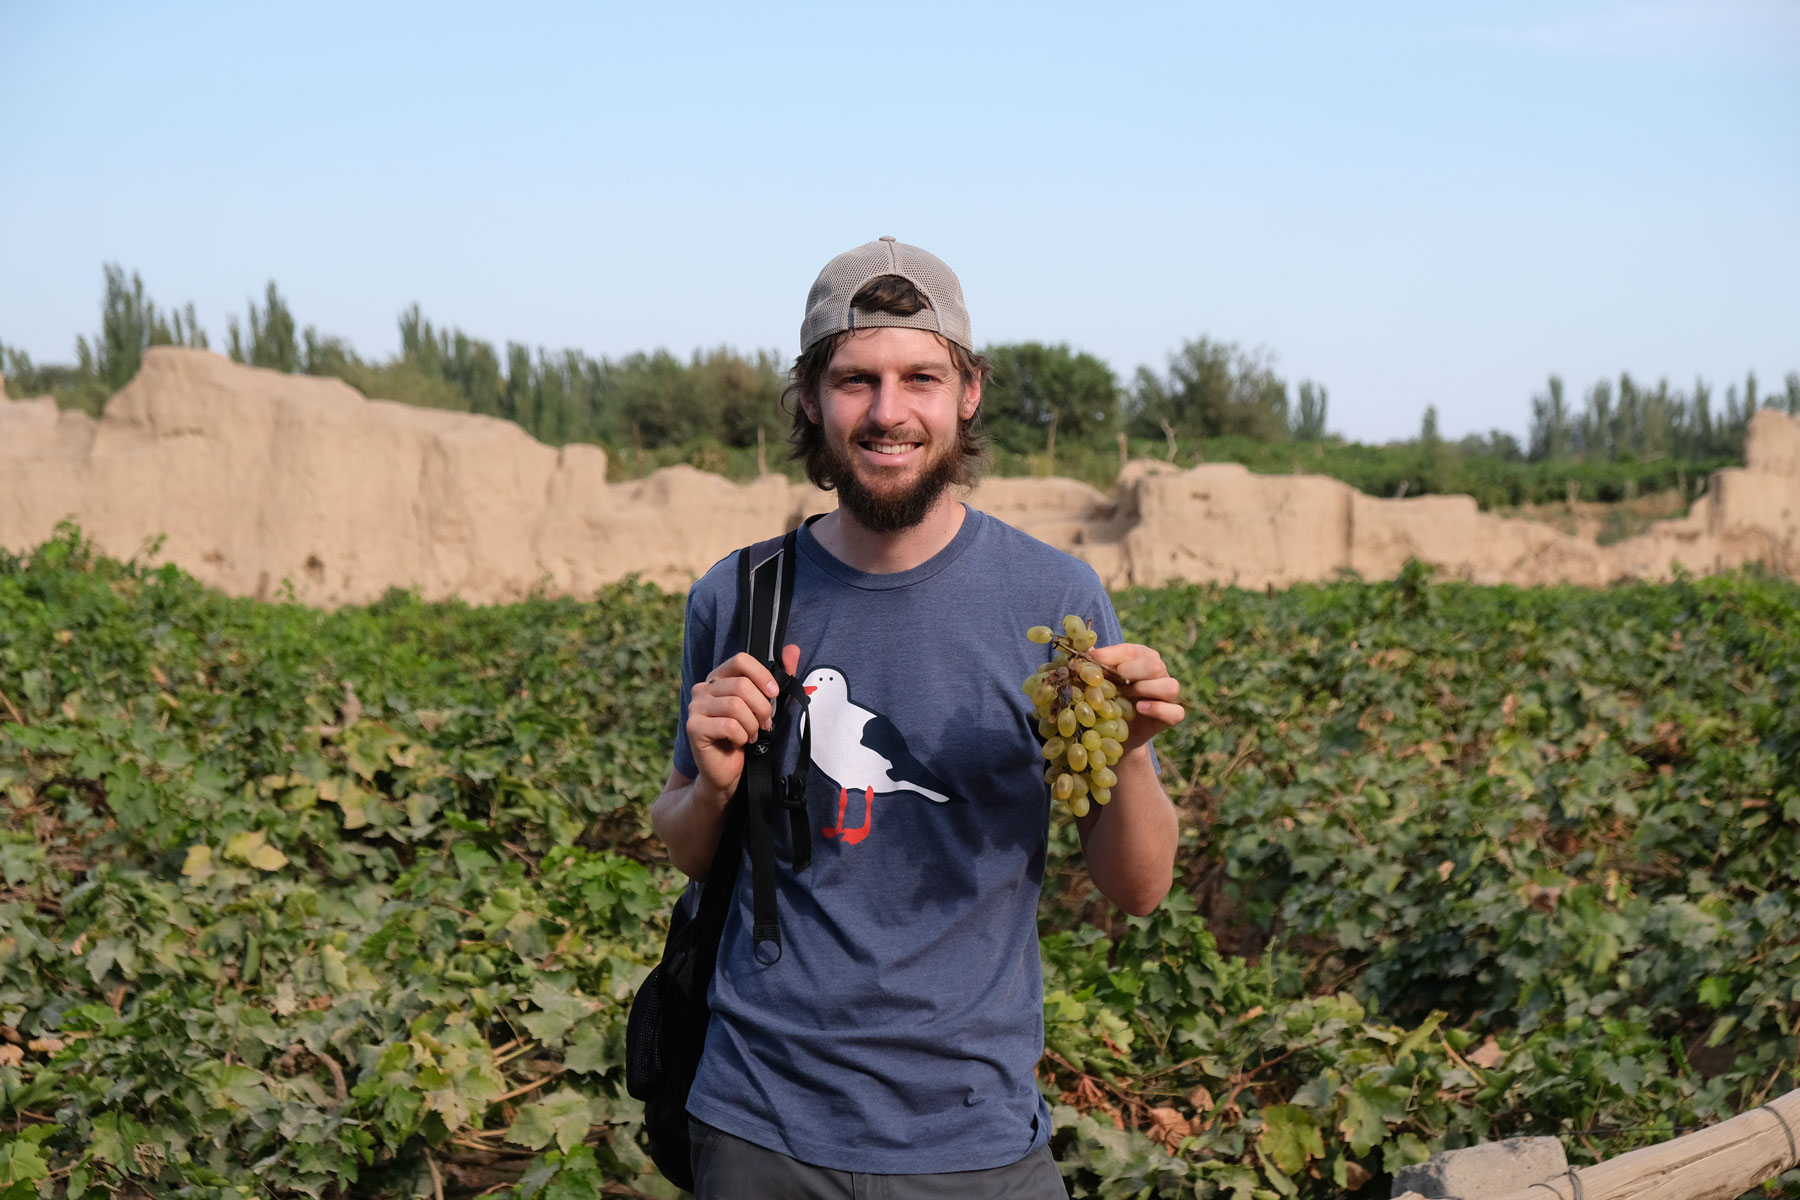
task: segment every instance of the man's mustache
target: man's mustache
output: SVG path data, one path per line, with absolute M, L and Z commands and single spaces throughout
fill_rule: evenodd
M 922 429 L 885 430 L 877 428 L 864 427 L 858 429 L 851 434 L 850 440 L 854 442 L 870 441 L 891 443 L 912 442 L 923 444 L 930 440 Z

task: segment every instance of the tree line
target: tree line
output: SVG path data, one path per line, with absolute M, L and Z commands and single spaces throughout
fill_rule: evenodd
M 504 347 L 425 319 L 416 303 L 399 315 L 400 353 L 384 362 L 362 358 L 342 339 L 299 324 L 273 280 L 243 314 L 228 317 L 225 354 L 246 365 L 343 379 L 368 396 L 510 419 L 546 443 L 593 442 L 652 466 L 676 453 L 715 469 L 731 455 L 782 442 L 788 422 L 781 405 L 787 366 L 773 351 L 746 355 L 720 346 L 682 358 L 662 349 L 612 359 L 509 342 Z M 1333 460 L 1353 461 L 1328 429 L 1328 390 L 1306 378 L 1289 387 L 1271 353 L 1201 336 L 1171 352 L 1161 372 L 1142 366 L 1126 381 L 1099 358 L 1062 344 L 1012 343 L 984 347 L 994 366 L 983 403 L 983 422 L 1002 466 L 1081 464 L 1085 476 L 1127 448 L 1191 463 L 1234 445 L 1236 458 L 1266 465 L 1302 445 L 1331 446 Z M 1640 383 L 1627 374 L 1589 386 L 1578 405 L 1556 375 L 1532 402 L 1527 442 L 1499 430 L 1449 443 L 1440 436 L 1435 406 L 1424 414 L 1419 435 L 1358 485 L 1376 493 L 1467 490 L 1478 469 L 1509 464 L 1663 464 L 1632 478 L 1697 473 L 1715 462 L 1741 459 L 1747 422 L 1760 406 L 1800 414 L 1800 373 L 1789 372 L 1781 392 L 1760 392 L 1754 374 L 1725 388 L 1720 405 L 1704 380 L 1688 391 Z M 0 342 L 0 367 L 14 396 L 47 394 L 92 414 L 135 374 L 147 346 L 210 346 L 191 305 L 165 311 L 147 296 L 140 276 L 106 265 L 99 332 L 77 337 L 75 363 L 42 365 Z M 1528 502 L 1544 487 L 1494 491 L 1484 503 Z M 758 460 L 761 467 L 782 460 L 778 451 Z

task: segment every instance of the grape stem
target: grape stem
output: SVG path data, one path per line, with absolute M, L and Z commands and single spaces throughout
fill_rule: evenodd
M 1129 681 L 1105 664 L 1093 659 L 1088 652 L 1075 649 L 1072 640 L 1066 635 L 1057 635 L 1052 642 L 1053 648 L 1063 651 L 1069 656 L 1071 663 L 1080 660 L 1094 663 L 1117 687 L 1129 686 Z

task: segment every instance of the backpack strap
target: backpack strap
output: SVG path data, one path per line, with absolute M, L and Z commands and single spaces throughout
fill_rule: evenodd
M 744 634 L 738 643 L 774 675 L 779 687 L 773 727 L 746 748 L 743 787 L 746 832 L 752 871 L 752 949 L 758 961 L 770 966 L 782 956 L 776 897 L 776 861 L 771 830 L 777 804 L 788 810 L 792 834 L 794 870 L 803 869 L 810 861 L 810 828 L 805 809 L 805 777 L 810 768 L 810 723 L 802 721 L 800 758 L 796 772 L 777 783 L 777 748 L 783 743 L 790 721 L 790 702 L 806 705 L 803 687 L 782 665 L 780 651 L 785 642 L 797 557 L 797 530 L 739 551 L 739 607 L 733 626 Z

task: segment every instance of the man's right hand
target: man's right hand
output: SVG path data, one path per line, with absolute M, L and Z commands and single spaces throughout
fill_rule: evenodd
M 706 678 L 692 687 L 685 732 L 700 775 L 696 783 L 704 787 L 721 810 L 735 792 L 743 771 L 746 747 L 773 724 L 778 686 L 773 674 L 751 654 L 741 652 L 714 669 Z M 801 651 L 797 645 L 786 645 L 782 651 L 782 666 L 791 675 L 797 671 Z
M 772 674 L 751 655 L 741 653 L 720 666 L 692 689 L 685 731 L 700 775 L 693 780 L 672 769 L 666 786 L 651 807 L 652 828 L 668 848 L 672 862 L 692 879 L 703 880 L 708 877 L 722 829 L 726 809 L 744 770 L 745 748 L 774 717 L 777 687 Z M 800 654 L 797 645 L 784 646 L 781 661 L 790 675 L 797 671 Z

